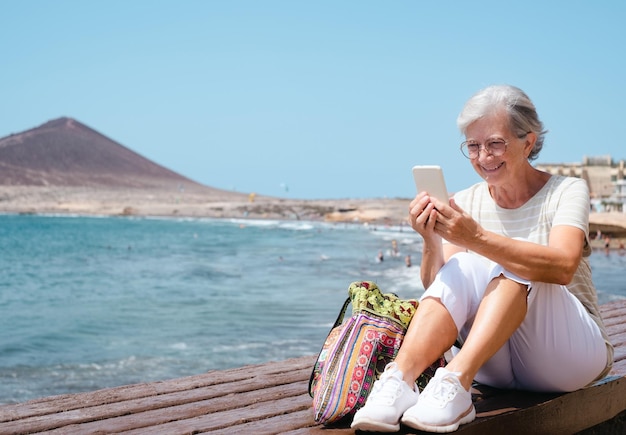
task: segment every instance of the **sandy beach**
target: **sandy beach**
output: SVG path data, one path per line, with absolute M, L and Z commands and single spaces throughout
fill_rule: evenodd
M 25 186 L 0 186 L 0 212 L 7 213 L 32 214 L 132 215 L 147 216 L 277 219 L 386 224 L 395 225 L 407 223 L 409 198 L 335 199 L 308 200 L 272 197 L 191 186 L 183 189 L 173 188 L 116 188 Z M 615 237 L 626 237 L 626 213 L 590 213 L 590 232 L 608 233 Z
M 407 224 L 409 198 L 343 199 L 307 200 L 271 197 L 226 191 L 195 185 L 183 188 L 138 188 L 100 187 L 0 186 L 0 212 L 26 214 L 63 214 L 121 216 L 126 215 L 172 217 L 194 217 L 301 220 L 373 224 L 380 225 L 400 225 Z M 613 212 L 609 213 L 590 213 L 590 232 L 593 236 L 598 233 L 611 235 L 612 244 L 618 245 L 620 239 L 626 239 L 626 213 Z
M 190 186 L 183 189 L 153 188 L 134 189 L 130 188 L 103 188 L 20 186 L 0 186 L 0 212 L 7 213 L 34 214 L 126 215 L 149 216 L 270 219 L 305 220 L 339 222 L 356 222 L 397 225 L 406 222 L 409 199 L 353 199 L 307 200 L 261 196 Z

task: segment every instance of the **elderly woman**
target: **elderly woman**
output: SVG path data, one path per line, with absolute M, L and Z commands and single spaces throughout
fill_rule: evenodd
M 597 298 L 587 258 L 591 252 L 588 236 L 589 192 L 585 180 L 547 174 L 530 165 L 542 148 L 545 132 L 533 104 L 524 92 L 512 86 L 493 86 L 480 91 L 467 102 L 457 120 L 458 126 L 466 138 L 460 149 L 484 181 L 459 192 L 446 204 L 421 191 L 410 204 L 410 224 L 424 239 L 420 278 L 426 288 L 397 357 L 375 383 L 366 403 L 354 416 L 352 428 L 368 431 L 393 432 L 399 430 L 400 422 L 417 429 L 434 432 L 451 432 L 476 418 L 469 388 L 474 381 L 499 388 L 547 392 L 566 392 L 581 388 L 606 375 L 612 365 L 613 351 L 599 313 Z M 438 356 L 452 348 L 453 356 L 445 368 L 440 368 L 421 394 L 414 381 Z M 462 348 L 452 347 L 458 337 Z

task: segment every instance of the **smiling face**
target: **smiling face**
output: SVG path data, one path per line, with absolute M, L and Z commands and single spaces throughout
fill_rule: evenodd
M 530 165 L 527 158 L 534 144 L 532 133 L 519 139 L 510 129 L 509 120 L 506 110 L 502 110 L 479 119 L 468 126 L 466 130 L 466 138 L 467 142 L 482 144 L 481 149 L 487 143 L 494 140 L 504 140 L 507 144 L 505 153 L 497 157 L 482 149 L 477 158 L 471 160 L 474 170 L 491 186 L 496 187 L 514 183 L 522 177 L 524 172 Z

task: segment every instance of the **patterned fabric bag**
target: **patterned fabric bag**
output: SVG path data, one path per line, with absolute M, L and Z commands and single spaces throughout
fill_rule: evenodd
M 353 282 L 348 289 L 349 295 L 324 343 L 313 369 L 309 383 L 309 393 L 313 399 L 314 420 L 325 425 L 336 423 L 346 417 L 352 417 L 357 410 L 363 406 L 374 382 L 384 370 L 385 366 L 395 358 L 399 349 L 410 321 L 418 305 L 418 300 L 402 300 L 393 294 L 383 294 L 374 282 Z M 443 356 L 418 378 L 417 383 L 420 389 L 424 388 L 438 367 L 445 365 Z M 352 303 L 352 316 L 343 322 L 349 303 Z

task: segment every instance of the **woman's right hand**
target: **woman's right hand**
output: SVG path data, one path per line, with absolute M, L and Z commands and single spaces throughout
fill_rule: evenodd
M 409 217 L 412 228 L 421 235 L 424 241 L 420 271 L 421 278 L 424 288 L 428 288 L 435 278 L 436 275 L 444 263 L 442 238 L 434 231 L 438 213 L 433 204 L 429 195 L 424 192 L 420 192 L 410 204 L 409 209 Z
M 409 218 L 411 227 L 423 237 L 425 244 L 441 244 L 441 238 L 434 230 L 438 212 L 431 201 L 430 196 L 425 192 L 420 192 L 411 202 L 409 206 Z

